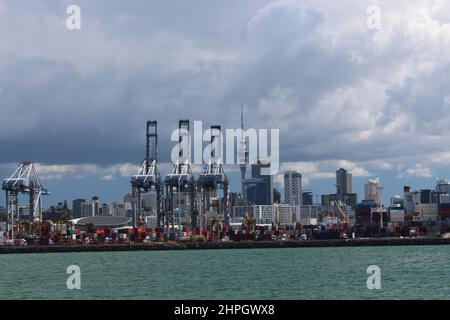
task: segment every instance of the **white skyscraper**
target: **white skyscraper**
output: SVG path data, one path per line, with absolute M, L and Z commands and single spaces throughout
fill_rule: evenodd
M 376 179 L 369 179 L 367 183 L 364 186 L 365 196 L 365 200 L 368 201 L 373 201 L 377 204 L 380 205 L 381 199 L 381 191 L 379 186 L 380 182 L 379 178 L 374 178 Z
M 284 175 L 284 185 L 285 203 L 293 206 L 298 205 L 302 205 L 302 175 L 296 171 L 287 171 Z

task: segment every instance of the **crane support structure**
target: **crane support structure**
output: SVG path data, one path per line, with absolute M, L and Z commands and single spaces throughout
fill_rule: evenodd
M 225 225 L 229 225 L 229 214 L 228 210 L 229 206 L 228 204 L 229 200 L 229 181 L 224 171 L 222 160 L 222 139 L 221 126 L 215 125 L 210 128 L 211 137 L 210 152 L 210 156 L 202 174 L 201 173 L 196 183 L 201 194 L 201 213 L 204 214 L 211 209 L 211 198 L 212 196 L 216 197 L 220 188 L 223 192 L 223 196 L 220 202 L 219 208 L 221 208 L 219 214 L 223 213 L 223 217 Z
M 134 201 L 133 205 L 134 219 L 134 225 L 136 228 L 138 217 L 140 221 L 143 219 L 142 210 L 142 193 L 151 192 L 156 192 L 156 209 L 158 225 L 162 225 L 164 220 L 163 207 L 163 191 L 164 189 L 158 166 L 157 142 L 158 138 L 157 121 L 147 121 L 146 141 L 146 156 L 137 175 L 133 175 L 131 178 L 132 194 Z
M 174 165 L 172 172 L 166 176 L 165 180 L 166 198 L 166 210 L 173 228 L 174 228 L 174 220 L 176 213 L 178 217 L 178 223 L 181 230 L 181 225 L 182 205 L 185 209 L 183 214 L 186 226 L 195 227 L 197 226 L 197 210 L 195 210 L 195 197 L 196 189 L 195 180 L 192 171 L 190 160 L 190 154 L 191 148 L 189 128 L 189 120 L 179 120 L 179 156 Z M 169 222 L 167 222 L 167 226 L 169 226 Z M 175 201 L 175 193 L 176 195 L 176 201 Z
M 19 200 L 19 194 L 27 194 L 29 198 L 29 209 L 28 220 L 33 221 L 38 220 L 42 221 L 42 196 L 48 195 L 50 194 L 47 189 L 40 180 L 35 170 L 35 164 L 30 161 L 23 161 L 8 179 L 3 180 L 2 188 L 6 193 L 7 220 L 6 225 L 7 237 L 10 233 L 11 238 L 14 239 L 14 223 L 20 219 Z

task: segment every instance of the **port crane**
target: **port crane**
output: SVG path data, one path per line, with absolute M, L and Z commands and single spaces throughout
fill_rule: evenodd
M 336 206 L 340 214 L 343 219 L 343 220 L 348 226 L 349 222 L 349 218 L 348 214 L 344 211 L 338 199 L 336 202 Z
M 42 196 L 48 195 L 50 194 L 47 189 L 40 180 L 36 172 L 34 163 L 30 161 L 23 161 L 8 179 L 3 180 L 2 188 L 6 193 L 7 220 L 6 227 L 7 235 L 11 229 L 11 238 L 14 239 L 14 228 L 15 220 L 20 220 L 19 203 L 19 194 L 24 194 L 28 195 L 29 201 L 29 211 L 28 220 L 33 221 L 37 220 L 42 221 Z
M 165 181 L 166 205 L 166 209 L 169 219 L 171 219 L 172 227 L 174 229 L 175 206 L 177 205 L 177 209 L 179 226 L 181 230 L 181 207 L 182 201 L 181 196 L 186 195 L 184 202 L 185 202 L 186 210 L 184 215 L 186 224 L 196 228 L 197 224 L 197 210 L 195 210 L 195 197 L 196 189 L 195 180 L 192 171 L 190 160 L 191 143 L 189 129 L 189 120 L 180 120 L 178 132 L 179 139 L 178 150 L 178 158 L 174 164 L 172 172 L 166 176 Z M 175 193 L 177 196 L 177 204 L 175 203 Z M 170 223 L 167 220 L 167 225 Z
M 229 181 L 224 171 L 222 160 L 222 134 L 220 125 L 212 125 L 209 131 L 210 135 L 210 157 L 207 164 L 204 169 L 203 173 L 199 175 L 197 182 L 197 186 L 201 196 L 201 210 L 202 214 L 205 214 L 205 227 L 206 225 L 206 212 L 210 211 L 211 207 L 211 197 L 218 197 L 218 191 L 223 190 L 223 197 L 219 203 L 219 213 L 223 213 L 224 224 L 228 226 L 229 224 Z
M 146 156 L 137 175 L 133 175 L 131 178 L 132 193 L 133 199 L 137 199 L 133 205 L 134 217 L 134 226 L 137 227 L 137 215 L 141 221 L 142 219 L 142 193 L 146 193 L 152 191 L 156 193 L 156 209 L 158 225 L 160 225 L 164 219 L 163 214 L 163 186 L 158 165 L 157 143 L 158 139 L 157 121 L 147 121 L 146 140 Z

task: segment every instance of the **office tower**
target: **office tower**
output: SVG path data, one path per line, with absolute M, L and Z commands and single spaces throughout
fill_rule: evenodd
M 273 190 L 273 199 L 274 203 L 276 203 L 280 204 L 281 202 L 281 194 L 276 188 L 274 189 Z
M 342 168 L 340 168 L 340 169 L 336 171 L 336 191 L 337 199 L 343 202 L 345 198 L 345 194 L 351 194 L 352 192 L 352 174 L 350 173 L 346 170 Z
M 86 199 L 75 199 L 77 200 L 73 200 L 72 204 L 73 216 L 74 220 L 76 218 L 81 218 L 82 216 L 82 206 L 86 201 Z
M 252 177 L 251 179 L 245 179 L 244 186 L 246 191 L 247 199 L 249 204 L 264 205 L 270 205 L 274 203 L 273 194 L 273 175 L 266 175 L 262 174 L 262 168 L 270 168 L 270 163 L 263 163 L 259 160 L 251 165 Z
M 372 201 L 379 205 L 381 204 L 381 191 L 379 186 L 380 182 L 381 181 L 378 178 L 374 179 L 369 179 L 367 183 L 364 186 L 365 197 L 364 200 L 367 201 Z
M 326 195 L 321 195 L 321 206 L 330 206 L 330 195 L 328 195 L 324 194 Z
M 284 175 L 284 185 L 285 203 L 293 206 L 298 205 L 302 205 L 302 175 L 296 171 L 287 171 Z
M 302 205 L 313 205 L 313 196 L 312 192 L 303 192 L 302 195 Z

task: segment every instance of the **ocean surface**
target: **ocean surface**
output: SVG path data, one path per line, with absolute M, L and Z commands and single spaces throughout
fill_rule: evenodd
M 314 248 L 163 251 L 78 253 L 55 253 L 0 255 L 0 299 L 251 299 L 450 299 L 450 246 L 405 246 L 383 247 Z M 381 269 L 381 290 L 371 290 L 367 289 L 367 267 L 375 264 Z M 70 274 L 65 272 L 70 265 L 79 265 L 81 289 L 68 290 L 66 282 Z

